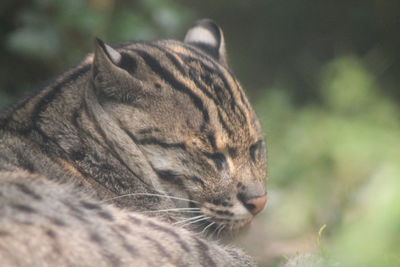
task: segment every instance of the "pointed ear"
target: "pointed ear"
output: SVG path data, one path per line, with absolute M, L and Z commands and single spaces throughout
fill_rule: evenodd
M 96 37 L 95 40 L 95 48 L 93 64 L 93 78 L 95 78 L 99 72 L 114 66 L 116 67 L 120 62 L 122 57 L 120 53 L 108 45 L 103 42 L 103 41 Z
M 214 58 L 222 64 L 227 66 L 227 60 L 226 55 L 224 38 L 223 33 L 220 27 L 213 21 L 209 19 L 203 19 L 196 22 L 194 27 L 190 28 L 185 37 L 184 42 L 195 46 L 199 48 Z
M 96 94 L 122 101 L 129 101 L 135 98 L 135 95 L 141 87 L 141 82 L 136 78 L 132 76 L 137 67 L 135 61 L 127 56 L 120 53 L 99 39 L 95 37 L 95 46 L 94 57 L 92 67 L 92 79 L 95 91 Z

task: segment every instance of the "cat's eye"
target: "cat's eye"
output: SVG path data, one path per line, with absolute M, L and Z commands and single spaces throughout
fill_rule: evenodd
M 264 141 L 260 140 L 250 146 L 249 150 L 250 154 L 250 156 L 253 162 L 256 162 L 261 156 L 263 152 L 262 153 L 263 142 Z
M 224 154 L 220 153 L 205 153 L 206 156 L 212 160 L 213 160 L 218 170 L 222 170 L 227 162 L 226 156 Z

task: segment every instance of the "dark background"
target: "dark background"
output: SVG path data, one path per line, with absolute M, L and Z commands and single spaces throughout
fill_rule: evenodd
M 26 94 L 39 88 L 56 75 L 77 63 L 87 53 L 92 51 L 93 36 L 97 36 L 109 43 L 129 40 L 172 39 L 183 39 L 186 30 L 195 20 L 206 17 L 214 19 L 223 28 L 231 66 L 248 92 L 264 125 L 268 146 L 269 167 L 268 188 L 270 199 L 269 206 L 239 242 L 264 266 L 276 266 L 286 257 L 304 251 L 319 251 L 341 266 L 393 266 L 400 264 L 400 259 L 396 252 L 400 251 L 400 170 L 400 126 L 399 122 L 400 78 L 400 1 L 394 0 L 331 1 L 311 0 L 267 0 L 263 1 L 217 0 L 150 0 L 146 1 L 84 0 L 3 0 L 0 7 L 0 109 L 4 108 Z

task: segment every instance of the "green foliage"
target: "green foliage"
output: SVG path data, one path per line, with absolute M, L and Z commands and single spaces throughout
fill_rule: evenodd
M 309 231 L 317 233 L 319 226 L 326 224 L 326 236 L 320 243 L 327 255 L 341 266 L 397 266 L 400 262 L 398 252 L 400 248 L 400 196 L 397 192 L 400 188 L 400 142 L 399 109 L 391 99 L 378 94 L 380 90 L 373 75 L 366 69 L 359 58 L 352 55 L 338 58 L 328 63 L 320 72 L 320 88 L 322 103 L 318 105 L 307 105 L 297 109 L 291 104 L 290 97 L 281 89 L 273 89 L 266 92 L 263 98 L 259 98 L 257 108 L 263 120 L 269 142 L 270 174 L 269 189 L 280 198 L 271 204 L 269 219 L 274 220 L 270 224 L 280 225 L 280 231 L 286 236 L 294 236 Z

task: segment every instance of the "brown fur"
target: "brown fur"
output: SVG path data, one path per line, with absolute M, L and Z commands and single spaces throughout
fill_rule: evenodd
M 103 265 L 133 264 L 146 266 L 167 265 L 243 266 L 252 262 L 240 252 L 218 245 L 212 241 L 206 241 L 181 227 L 186 224 L 194 231 L 211 235 L 238 230 L 254 218 L 247 209 L 242 199 L 263 196 L 266 161 L 264 143 L 259 122 L 240 85 L 227 67 L 222 31 L 211 21 L 200 21 L 192 30 L 204 29 L 210 35 L 189 34 L 184 43 L 169 41 L 122 44 L 115 50 L 98 40 L 94 55 L 89 55 L 82 63 L 59 78 L 51 85 L 12 109 L 0 118 L 0 212 L 7 215 L 0 218 L 0 255 L 6 259 L 1 265 L 27 266 L 47 264 L 52 265 L 93 265 L 103 260 Z M 82 208 L 82 201 L 88 201 L 97 207 L 104 222 Z M 156 215 L 160 219 L 153 219 L 140 215 L 138 210 Z M 23 259 L 17 257 L 18 253 L 30 256 Z M 15 183 L 22 184 L 20 192 L 15 187 Z M 122 249 L 118 246 L 125 247 L 125 252 L 114 254 Z M 32 236 L 43 236 L 38 239 L 26 239 Z M 63 224 L 75 226 L 63 229 Z

